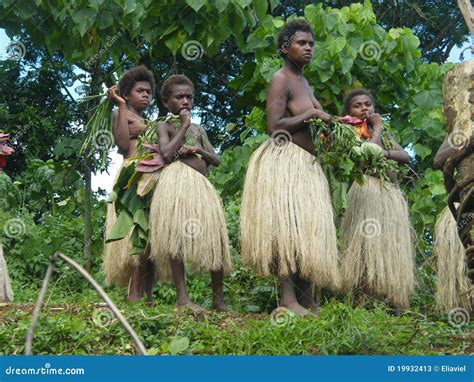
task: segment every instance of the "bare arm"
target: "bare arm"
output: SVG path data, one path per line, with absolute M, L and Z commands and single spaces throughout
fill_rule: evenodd
M 163 158 L 166 163 L 170 163 L 175 157 L 178 151 L 183 144 L 185 139 L 186 132 L 190 125 L 190 115 L 189 110 L 182 109 L 180 113 L 180 117 L 182 125 L 182 127 L 174 137 L 170 141 L 169 134 L 167 130 L 168 126 L 168 122 L 162 122 L 157 125 L 157 134 L 159 138 L 160 151 Z
M 384 148 L 384 155 L 387 159 L 391 159 L 403 164 L 407 164 L 411 161 L 409 156 L 403 148 L 392 138 L 391 141 L 394 147 L 393 149 L 388 150 Z
M 114 138 L 115 144 L 119 147 L 119 151 L 126 154 L 130 147 L 130 137 L 128 125 L 128 121 L 126 105 L 126 101 L 116 93 L 118 87 L 114 86 L 107 90 L 106 95 L 109 100 L 118 106 L 118 111 L 113 111 L 113 121 L 112 130 Z
M 196 153 L 201 155 L 208 165 L 218 166 L 220 164 L 220 160 L 209 140 L 207 134 L 203 128 L 201 127 L 202 134 L 201 139 L 202 137 L 202 145 L 203 149 L 199 148 L 198 147 Z
M 372 124 L 374 132 L 372 137 L 371 142 L 376 144 L 382 147 L 384 155 L 387 159 L 391 159 L 401 163 L 405 164 L 409 163 L 410 159 L 409 155 L 406 152 L 392 137 L 391 141 L 394 147 L 389 150 L 385 148 L 382 142 L 382 119 L 380 115 L 376 113 L 374 113 L 367 118 L 368 122 Z
M 120 152 L 127 153 L 130 147 L 130 137 L 128 123 L 127 111 L 125 105 L 119 105 L 118 111 L 113 111 L 113 134 L 115 143 L 118 147 Z
M 326 120 L 330 119 L 330 116 L 319 109 L 313 108 L 304 113 L 291 117 L 285 117 L 289 95 L 288 82 L 287 77 L 278 73 L 273 76 L 268 89 L 267 104 L 266 108 L 267 114 L 267 127 L 270 134 L 277 130 L 286 130 L 292 133 L 307 126 L 306 120 L 316 117 Z
M 449 135 L 446 135 L 446 136 L 442 144 L 439 148 L 435 156 L 433 163 L 433 167 L 440 170 L 443 169 L 445 162 L 455 149 L 449 145 Z

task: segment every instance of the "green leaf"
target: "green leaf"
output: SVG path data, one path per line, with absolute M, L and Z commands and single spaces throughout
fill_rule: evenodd
M 234 130 L 236 126 L 235 123 L 228 123 L 225 128 L 227 132 L 230 132 Z
M 215 3 L 216 8 L 219 13 L 223 12 L 227 7 L 229 3 L 229 0 L 216 0 Z
M 429 187 L 431 194 L 436 196 L 437 195 L 442 195 L 446 194 L 446 189 L 444 185 L 442 184 L 434 184 Z
M 88 2 L 90 7 L 96 10 L 97 11 L 99 11 L 100 6 L 103 4 L 104 0 L 89 0 Z
M 206 4 L 206 0 L 185 0 L 186 4 L 187 4 L 196 12 L 197 12 Z
M 101 12 L 98 17 L 97 26 L 100 29 L 105 29 L 109 27 L 113 24 L 113 18 L 112 13 L 104 11 L 106 12 Z
M 346 44 L 346 39 L 342 37 L 338 37 L 338 38 L 330 40 L 329 43 L 329 51 L 332 56 L 339 54 L 343 49 Z
M 135 0 L 125 0 L 124 7 L 124 12 L 126 15 L 133 12 L 135 9 L 137 5 Z
M 119 215 L 116 222 L 112 228 L 111 232 L 109 234 L 106 239 L 106 242 L 109 242 L 122 239 L 126 237 L 130 231 L 133 225 L 133 220 L 130 214 L 126 210 L 122 210 Z
M 423 109 L 430 109 L 436 106 L 439 106 L 441 102 L 441 98 L 442 94 L 440 89 L 436 89 L 438 90 L 430 90 L 421 92 L 412 97 L 416 105 Z
M 279 29 L 283 27 L 285 23 L 283 20 L 275 18 L 273 18 L 272 21 L 273 25 L 277 28 Z
M 144 210 L 143 209 L 140 209 L 136 210 L 133 216 L 133 221 L 134 223 L 139 225 L 144 231 L 148 230 L 149 226 L 148 219 Z
M 331 13 L 327 13 L 323 14 L 322 19 L 323 24 L 325 28 L 328 32 L 332 31 L 336 26 L 338 22 L 339 18 L 337 13 L 335 12 L 329 12 Z
M 432 150 L 428 147 L 421 144 L 415 144 L 413 147 L 413 148 L 418 156 L 420 156 L 422 160 L 426 158 L 427 156 L 431 154 Z
M 87 31 L 91 28 L 94 23 L 97 13 L 94 9 L 90 8 L 84 8 L 86 9 L 81 9 L 75 12 L 72 16 L 73 21 L 75 22 L 76 26 L 80 34 L 82 38 Z
M 268 4 L 267 0 L 253 0 L 253 2 L 255 13 L 258 19 L 263 19 L 266 14 L 268 6 Z
M 186 337 L 172 337 L 172 338 L 169 345 L 169 350 L 170 354 L 174 355 L 182 353 L 189 348 L 190 343 L 188 338 Z

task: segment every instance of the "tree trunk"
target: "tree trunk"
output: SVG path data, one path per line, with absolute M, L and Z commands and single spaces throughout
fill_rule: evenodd
M 466 260 L 468 267 L 468 274 L 474 284 L 474 242 L 471 234 L 474 223 L 474 116 L 474 58 L 464 63 L 457 65 L 446 74 L 443 85 L 444 107 L 445 121 L 450 138 L 449 139 L 451 146 L 457 149 L 449 158 L 444 169 L 445 183 L 449 193 L 448 203 L 457 221 L 459 236 L 466 249 Z M 454 202 L 459 202 L 460 206 L 455 210 Z M 457 176 L 453 175 L 456 168 Z

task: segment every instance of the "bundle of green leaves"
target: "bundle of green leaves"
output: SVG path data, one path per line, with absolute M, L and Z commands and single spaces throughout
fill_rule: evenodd
M 338 119 L 334 119 L 328 124 L 316 118 L 309 121 L 313 134 L 318 160 L 322 166 L 330 186 L 333 205 L 336 213 L 339 217 L 347 206 L 347 190 L 354 181 L 361 185 L 363 184 L 365 175 L 378 177 L 384 182 L 390 181 L 389 174 L 398 171 L 398 163 L 384 157 L 383 150 L 379 145 L 365 141 L 356 134 L 353 126 L 342 123 Z M 383 130 L 382 142 L 388 150 L 393 146 L 390 136 L 390 130 L 387 125 Z
M 132 243 L 131 255 L 144 252 L 148 244 L 149 230 L 149 210 L 151 202 L 152 191 L 157 180 L 156 172 L 162 169 L 165 165 L 160 153 L 155 125 L 161 121 L 171 121 L 178 130 L 181 126 L 179 116 L 170 115 L 159 118 L 155 121 L 146 121 L 147 127 L 137 138 L 136 156 L 128 159 L 126 164 L 121 170 L 108 201 L 115 204 L 115 208 L 118 215 L 117 220 L 105 242 L 110 242 L 123 239 L 131 232 L 130 239 Z
M 106 166 L 108 158 L 108 149 L 113 145 L 112 124 L 112 114 L 113 104 L 106 98 L 99 103 L 84 129 L 86 133 L 83 144 L 80 151 L 80 155 L 84 155 L 91 157 L 98 153 L 99 155 L 98 161 L 100 166 Z M 83 98 L 81 102 L 85 102 L 102 98 L 105 95 L 95 95 Z

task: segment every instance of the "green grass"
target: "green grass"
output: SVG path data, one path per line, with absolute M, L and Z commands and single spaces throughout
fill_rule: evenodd
M 110 288 L 106 290 L 141 338 L 150 354 L 178 354 L 301 355 L 310 354 L 321 355 L 352 354 L 418 355 L 461 354 L 472 351 L 470 334 L 474 328 L 473 322 L 460 328 L 453 327 L 448 324 L 446 314 L 440 315 L 425 308 L 417 307 L 399 317 L 392 316 L 384 303 L 371 301 L 368 308 L 354 308 L 349 305 L 348 298 L 334 298 L 324 299 L 319 318 L 299 318 L 284 316 L 279 322 L 272 322 L 269 313 L 277 304 L 273 280 L 260 280 L 243 268 L 237 267 L 235 272 L 227 279 L 226 290 L 227 299 L 232 307 L 243 314 L 236 319 L 222 313 L 210 313 L 200 318 L 173 311 L 174 291 L 170 285 L 160 285 L 155 288 L 156 307 L 148 307 L 143 303 L 129 304 L 125 302 L 126 291 Z M 100 305 L 101 301 L 92 289 L 69 269 L 63 267 L 51 282 L 35 333 L 33 345 L 33 354 L 58 354 L 62 355 L 83 354 L 137 354 L 131 339 L 119 323 Z M 24 340 L 31 317 L 31 312 L 38 290 L 38 284 L 15 284 L 15 304 L 0 306 L 0 354 L 22 354 L 24 350 Z M 190 293 L 197 303 L 210 307 L 209 275 L 190 277 L 189 287 Z

